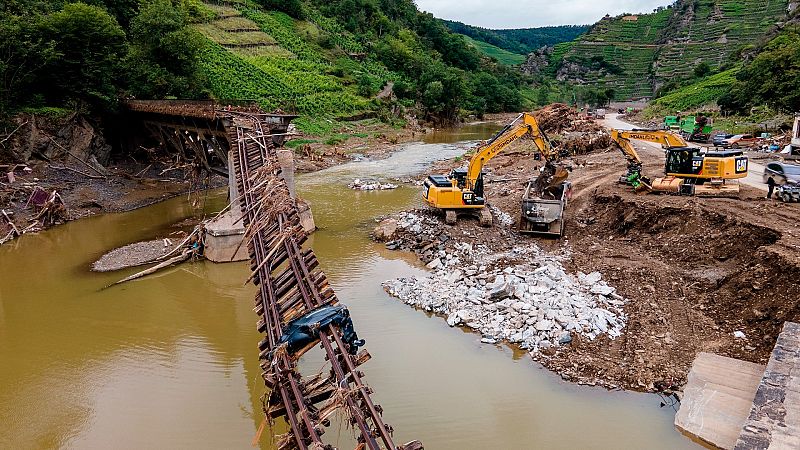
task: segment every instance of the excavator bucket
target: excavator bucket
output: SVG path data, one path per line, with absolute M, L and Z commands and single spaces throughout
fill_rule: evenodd
M 673 177 L 664 177 L 662 178 L 657 178 L 652 181 L 652 191 L 658 193 L 668 193 L 677 194 L 681 193 L 681 185 L 683 184 L 683 180 L 679 178 Z

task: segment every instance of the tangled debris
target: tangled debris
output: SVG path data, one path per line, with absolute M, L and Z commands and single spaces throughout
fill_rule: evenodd
M 568 275 L 561 263 L 563 257 L 546 253 L 533 243 L 516 246 L 507 251 L 494 252 L 485 246 L 459 242 L 437 249 L 426 266 L 434 271 L 430 276 L 405 278 L 386 281 L 383 285 L 387 292 L 410 305 L 445 316 L 450 326 L 464 325 L 482 333 L 482 342 L 491 343 L 502 341 L 517 344 L 533 353 L 571 342 L 575 334 L 592 340 L 601 335 L 606 335 L 611 339 L 620 336 L 626 320 L 622 307 L 625 301 L 614 288 L 605 283 L 599 273 Z M 434 234 L 432 218 L 404 212 L 398 220 L 398 234 Z
M 608 148 L 611 144 L 610 136 L 606 129 L 594 120 L 581 114 L 573 108 L 564 104 L 556 103 L 537 110 L 534 114 L 541 128 L 550 136 L 551 140 L 564 154 L 577 155 L 584 155 L 599 150 Z
M 534 116 L 539 124 L 540 128 L 546 132 L 553 134 L 565 132 L 598 132 L 605 131 L 603 127 L 593 119 L 583 116 L 575 109 L 565 104 L 559 103 L 553 103 L 542 108 L 534 112 Z

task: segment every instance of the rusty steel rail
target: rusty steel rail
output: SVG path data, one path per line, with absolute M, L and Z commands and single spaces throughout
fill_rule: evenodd
M 323 307 L 337 305 L 338 300 L 325 275 L 318 269 L 319 263 L 313 251 L 301 247 L 308 237 L 300 225 L 296 205 L 280 175 L 280 170 L 268 123 L 258 114 L 229 111 L 216 111 L 230 117 L 233 126 L 228 127 L 229 139 L 232 144 L 234 170 L 248 243 L 253 281 L 258 287 L 254 310 L 260 317 L 256 328 L 266 336 L 258 345 L 265 384 L 271 390 L 263 408 L 268 419 L 285 416 L 290 431 L 279 438 L 278 447 L 284 449 L 332 449 L 320 439 L 335 412 L 342 412 L 358 441 L 358 449 L 414 450 L 423 448 L 417 440 L 398 447 L 393 443 L 391 427 L 383 422 L 381 407 L 373 402 L 370 396 L 372 389 L 363 382 L 363 374 L 357 367 L 371 358 L 365 349 L 356 355 L 353 342 L 346 342 L 340 326 L 316 324 L 314 341 L 291 354 L 281 339 L 290 322 Z M 331 371 L 304 379 L 297 369 L 297 362 L 301 355 L 320 343 Z

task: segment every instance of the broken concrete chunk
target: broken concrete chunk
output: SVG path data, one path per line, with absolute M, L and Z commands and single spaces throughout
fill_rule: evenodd
M 609 295 L 615 292 L 615 288 L 609 286 L 604 284 L 597 283 L 591 286 L 590 292 L 594 294 L 605 295 Z
M 433 270 L 437 269 L 442 266 L 442 262 L 440 258 L 435 258 L 426 265 L 426 267 Z
M 492 289 L 489 293 L 489 298 L 493 300 L 498 300 L 510 296 L 511 292 L 509 285 L 504 282 L 496 287 Z
M 391 240 L 394 236 L 396 232 L 398 225 L 397 220 L 389 218 L 382 221 L 378 224 L 373 231 L 373 235 L 376 240 L 382 241 L 386 241 Z

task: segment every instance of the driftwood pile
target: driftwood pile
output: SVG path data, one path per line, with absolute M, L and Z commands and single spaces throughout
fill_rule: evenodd
M 581 114 L 573 108 L 565 104 L 554 103 L 537 110 L 534 114 L 541 129 L 548 134 L 554 144 L 562 150 L 572 155 L 588 154 L 594 151 L 605 149 L 611 145 L 610 136 L 600 123 Z

